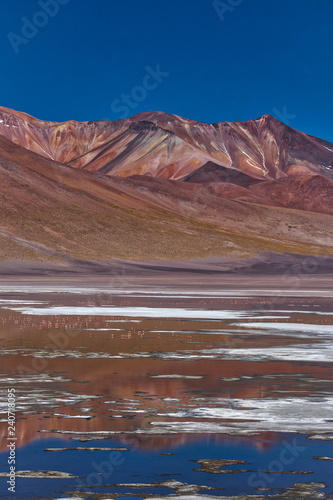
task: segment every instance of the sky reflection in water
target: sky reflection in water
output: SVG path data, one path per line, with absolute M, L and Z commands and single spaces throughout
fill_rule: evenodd
M 21 498 L 28 498 L 33 490 L 37 498 L 54 498 L 55 491 L 76 491 L 96 471 L 92 465 L 105 461 L 111 452 L 94 449 L 43 451 L 47 448 L 129 448 L 120 453 L 111 478 L 100 473 L 89 489 L 90 494 L 106 492 L 136 493 L 141 499 L 148 493 L 160 495 L 192 493 L 202 495 L 277 494 L 276 488 L 290 488 L 294 483 L 330 481 L 329 461 L 312 458 L 316 456 L 333 457 L 333 449 L 326 433 L 332 432 L 332 352 L 333 320 L 330 297 L 308 297 L 288 298 L 287 302 L 280 297 L 206 297 L 170 294 L 162 299 L 148 294 L 98 296 L 82 294 L 14 294 L 8 292 L 2 295 L 0 304 L 1 390 L 5 395 L 8 387 L 15 387 L 17 395 L 18 470 L 49 470 L 67 472 L 82 478 L 56 479 L 17 478 Z M 190 460 L 237 460 L 249 462 L 223 467 L 235 473 L 224 473 L 200 470 L 202 464 Z M 288 452 L 292 462 L 282 463 L 279 455 L 296 440 L 301 449 Z M 104 485 L 121 483 L 163 484 L 137 489 Z M 5 442 L 1 440 L 1 472 L 7 472 Z M 259 468 L 266 472 L 273 461 L 277 469 L 259 477 Z M 193 485 L 226 489 L 220 490 L 198 490 Z M 1 421 L 1 436 L 6 437 L 7 422 Z M 190 485 L 182 486 L 164 482 L 171 480 Z M 275 489 L 270 493 L 257 490 L 265 487 Z M 290 471 L 314 472 L 310 474 L 291 474 Z M 57 493 L 59 498 L 66 498 L 67 493 Z M 320 439 L 304 439 L 317 434 Z

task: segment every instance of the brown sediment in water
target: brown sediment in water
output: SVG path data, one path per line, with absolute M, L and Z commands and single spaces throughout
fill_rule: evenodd
M 66 472 L 54 471 L 46 471 L 42 470 L 40 471 L 26 470 L 22 471 L 18 470 L 19 471 L 15 471 L 15 476 L 19 478 L 25 478 L 48 479 L 58 479 L 77 478 L 79 477 Z M 0 473 L 0 477 L 6 477 L 10 475 L 9 473 Z
M 226 469 L 224 468 L 233 465 L 245 464 L 249 465 L 249 462 L 242 460 L 218 459 L 202 459 L 198 460 L 192 460 L 200 464 L 201 468 L 194 469 L 194 471 L 209 473 L 214 474 L 228 474 L 252 472 L 250 470 L 234 469 Z

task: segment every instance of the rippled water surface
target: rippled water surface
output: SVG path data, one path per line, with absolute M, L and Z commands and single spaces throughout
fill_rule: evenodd
M 290 294 L 268 291 L 231 292 L 169 291 L 162 294 L 154 289 L 106 292 L 96 289 L 58 290 L 8 286 L 0 290 L 1 453 L 0 458 L 0 498 L 26 499 L 87 498 L 160 498 L 170 496 L 182 498 L 206 497 L 267 499 L 333 498 L 332 464 L 333 458 L 333 321 L 332 298 L 327 292 Z M 8 458 L 6 413 L 8 388 L 16 388 L 16 443 L 17 474 L 15 494 L 7 491 Z

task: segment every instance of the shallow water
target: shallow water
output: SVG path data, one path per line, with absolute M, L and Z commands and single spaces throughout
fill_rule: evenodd
M 159 498 L 170 495 L 185 498 L 199 496 L 220 497 L 250 495 L 254 498 L 333 498 L 332 464 L 333 452 L 333 313 L 330 294 L 318 291 L 293 297 L 269 292 L 201 292 L 168 290 L 160 299 L 156 290 L 130 290 L 107 293 L 82 287 L 76 290 L 38 291 L 38 287 L 9 286 L 0 293 L 0 339 L 1 405 L 0 498 L 39 499 L 72 498 Z M 8 457 L 6 416 L 8 388 L 16 388 L 16 494 L 7 492 Z

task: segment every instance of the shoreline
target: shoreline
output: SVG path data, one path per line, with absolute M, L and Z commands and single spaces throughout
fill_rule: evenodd
M 259 291 L 286 292 L 295 294 L 307 291 L 333 291 L 333 256 L 308 256 L 293 254 L 280 254 L 272 252 L 257 255 L 251 258 L 236 259 L 227 257 L 221 258 L 213 257 L 183 261 L 158 260 L 141 262 L 130 260 L 115 259 L 110 262 L 72 260 L 65 264 L 61 264 L 15 261 L 0 261 L 0 286 L 26 285 L 47 287 L 79 288 L 83 286 L 89 290 L 96 288 L 101 292 L 113 290 L 144 289 L 153 287 L 157 290 L 194 290 L 211 291 L 218 290 Z
M 142 292 L 157 295 L 167 295 L 171 293 L 202 295 L 219 295 L 227 297 L 226 293 L 232 291 L 249 295 L 294 296 L 308 296 L 312 294 L 316 296 L 333 296 L 333 275 L 314 274 L 310 275 L 254 275 L 224 274 L 206 275 L 181 272 L 177 273 L 157 273 L 153 275 L 134 275 L 118 276 L 102 275 L 98 276 L 89 274 L 83 275 L 68 276 L 12 275 L 0 276 L 0 293 L 46 293 L 51 292 L 62 293 L 104 294 L 111 293 L 117 295 Z

